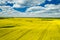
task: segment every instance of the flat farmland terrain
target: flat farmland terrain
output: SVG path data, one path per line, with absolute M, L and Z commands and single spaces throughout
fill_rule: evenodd
M 58 18 L 0 18 L 0 40 L 60 40 L 60 19 Z

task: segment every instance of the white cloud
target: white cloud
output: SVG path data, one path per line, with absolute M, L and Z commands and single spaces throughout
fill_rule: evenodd
M 40 4 L 46 1 L 44 0 L 14 0 L 15 4 L 27 6 L 31 7 L 29 6 L 35 6 Z
M 45 1 L 46 0 L 37 0 L 39 1 L 35 0 L 31 0 L 33 1 L 27 0 L 11 0 L 13 1 L 9 0 L 8 2 L 11 3 L 15 3 L 13 7 L 8 6 L 0 6 L 0 8 L 4 11 L 0 12 L 0 16 L 7 17 L 60 17 L 60 4 L 56 5 L 52 4 L 48 4 L 44 6 L 46 7 L 36 6 L 37 5 L 38 5 Z M 18 7 L 22 8 L 20 7 L 26 7 L 24 6 L 28 6 L 31 7 L 27 9 L 26 12 L 23 13 L 15 10 L 12 8 L 15 7 L 17 8 Z M 6 0 L 1 1 L 3 0 L 1 0 L 0 4 L 4 4 Z M 26 3 L 27 2 L 29 3 Z
M 55 4 L 51 5 L 53 4 L 47 4 L 45 7 L 37 6 L 32 7 L 28 9 L 27 10 L 27 11 L 23 13 L 15 10 L 11 7 L 7 6 L 0 6 L 0 8 L 4 11 L 0 12 L 0 16 L 9 17 L 60 17 L 60 4 L 58 5 L 53 5 Z M 37 9 L 37 10 L 36 11 L 36 9 Z M 33 12 L 33 10 L 34 10 L 34 11 Z
M 38 6 L 33 6 L 35 7 L 31 7 L 26 10 L 26 12 L 35 12 L 44 10 L 44 7 Z
M 0 4 L 5 4 L 6 2 L 6 0 L 0 0 Z
M 30 13 L 31 15 L 31 13 L 39 17 L 60 17 L 60 4 L 58 5 L 51 4 L 47 4 L 46 6 L 45 4 L 45 7 L 36 6 L 34 7 L 30 7 L 29 10 L 28 8 L 26 12 Z
M 6 4 L 6 1 L 9 3 L 14 3 L 13 7 L 21 6 L 19 7 L 23 6 L 22 7 L 26 6 L 30 7 L 31 6 L 35 6 L 40 4 L 44 2 L 45 2 L 45 0 L 0 0 L 0 4 Z
M 21 8 L 23 6 L 16 4 L 14 4 L 13 8 Z

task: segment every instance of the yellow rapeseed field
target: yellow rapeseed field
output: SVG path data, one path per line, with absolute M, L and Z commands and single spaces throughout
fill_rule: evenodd
M 0 40 L 60 40 L 60 19 L 57 19 L 53 18 L 55 19 L 51 18 L 53 19 L 49 18 L 51 19 L 47 18 L 6 18 L 4 19 L 0 19 Z

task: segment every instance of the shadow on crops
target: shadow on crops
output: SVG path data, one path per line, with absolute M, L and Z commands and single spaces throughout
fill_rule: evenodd
M 0 27 L 1 28 L 11 28 L 16 27 L 12 25 L 8 26 L 10 25 L 6 26 L 4 26 Z
M 0 19 L 8 19 L 10 18 L 0 17 Z
M 1 17 L 0 18 L 1 19 L 10 19 L 11 18 L 11 19 L 15 17 Z
M 25 20 L 28 22 L 34 22 L 31 20 Z
M 1 17 L 0 17 L 0 19 L 6 19 Z
M 41 19 L 41 21 L 55 21 L 52 19 Z

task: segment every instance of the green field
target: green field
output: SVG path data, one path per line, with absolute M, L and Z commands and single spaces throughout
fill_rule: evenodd
M 60 18 L 0 18 L 0 40 L 60 40 Z

